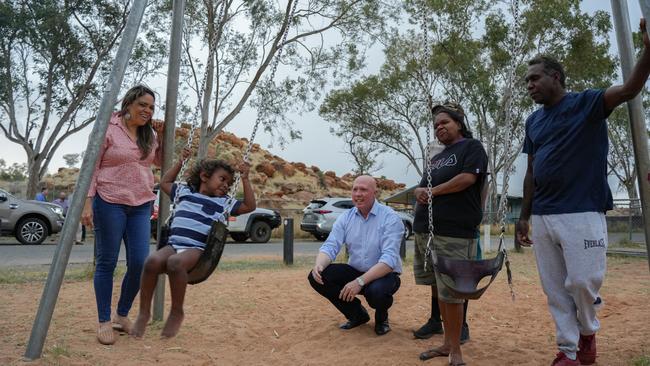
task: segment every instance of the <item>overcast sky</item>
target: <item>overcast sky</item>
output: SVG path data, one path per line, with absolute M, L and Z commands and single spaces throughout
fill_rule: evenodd
M 308 165 L 317 165 L 323 170 L 331 170 L 341 175 L 351 171 L 354 165 L 348 155 L 344 153 L 345 145 L 343 141 L 329 133 L 330 124 L 322 119 L 315 112 L 299 116 L 293 116 L 296 127 L 302 131 L 303 138 L 287 145 L 284 149 L 280 149 L 277 145 L 269 148 L 270 137 L 262 131 L 257 134 L 256 141 L 273 153 L 289 161 L 302 162 Z M 420 180 L 413 167 L 408 167 L 405 159 L 394 155 L 387 154 L 379 159 L 383 162 L 383 169 L 374 174 L 377 176 L 383 175 L 408 186 L 415 184 Z M 69 138 L 60 146 L 53 161 L 48 170 L 53 173 L 59 167 L 65 166 L 62 156 L 69 153 L 78 153 L 85 149 L 91 129 L 91 125 L 84 130 Z M 234 133 L 240 137 L 249 137 L 255 120 L 255 110 L 245 109 L 227 126 L 226 130 Z M 23 149 L 18 145 L 10 142 L 5 138 L 4 134 L 0 134 L 0 157 L 10 164 L 17 162 L 21 163 L 26 161 Z M 381 49 L 377 48 L 370 51 L 366 73 L 371 74 L 377 72 L 383 61 L 383 54 Z M 611 13 L 610 2 L 602 0 L 590 0 L 582 2 L 582 8 L 590 13 L 600 9 Z M 630 1 L 628 4 L 630 16 L 630 22 L 633 30 L 638 29 L 638 21 L 641 15 L 637 1 Z M 515 194 L 521 191 L 521 180 L 519 176 L 525 168 L 525 164 L 519 163 L 518 170 L 511 183 Z M 165 93 L 166 81 L 162 78 L 147 83 L 152 87 L 164 98 Z M 615 35 L 613 30 L 610 37 L 612 54 L 616 54 L 617 50 Z M 162 118 L 164 113 L 160 110 L 156 110 L 155 118 Z M 609 180 L 613 191 L 617 189 L 615 180 Z

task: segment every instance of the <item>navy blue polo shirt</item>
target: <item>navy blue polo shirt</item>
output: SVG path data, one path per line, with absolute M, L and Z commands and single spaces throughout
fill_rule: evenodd
M 560 102 L 549 108 L 543 107 L 532 113 L 526 121 L 526 135 L 523 152 L 533 156 L 534 195 L 533 199 L 532 214 L 541 215 L 586 212 L 605 212 L 613 207 L 612 195 L 607 182 L 607 168 L 608 140 L 606 119 L 611 111 L 606 111 L 603 100 L 604 90 L 587 90 L 580 93 L 567 93 Z

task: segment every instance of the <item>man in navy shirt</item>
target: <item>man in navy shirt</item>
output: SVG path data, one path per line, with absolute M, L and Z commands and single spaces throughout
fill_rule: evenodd
M 594 363 L 596 358 L 595 334 L 600 326 L 596 313 L 603 303 L 599 294 L 606 268 L 607 231 L 604 212 L 612 208 L 612 197 L 607 181 L 607 161 L 608 143 L 606 119 L 614 108 L 638 95 L 650 73 L 650 41 L 642 19 L 641 26 L 645 48 L 630 77 L 623 85 L 613 86 L 603 90 L 588 90 L 578 93 L 565 91 L 565 75 L 562 65 L 550 57 L 540 56 L 530 60 L 526 78 L 528 92 L 533 101 L 543 106 L 528 116 L 523 152 L 528 154 L 528 166 L 524 182 L 523 204 L 517 228 L 517 238 L 522 245 L 533 245 L 541 281 L 556 328 L 556 340 L 560 351 L 551 365 L 562 366 L 589 365 Z M 531 213 L 533 230 L 532 241 L 528 235 Z
M 320 294 L 331 302 L 349 321 L 340 325 L 340 329 L 349 330 L 367 322 L 371 319 L 356 295 L 364 295 L 370 307 L 375 308 L 375 334 L 383 335 L 390 331 L 388 319 L 388 310 L 393 302 L 393 294 L 400 288 L 399 274 L 403 271 L 399 250 L 404 229 L 402 221 L 392 209 L 376 201 L 375 197 L 377 189 L 375 179 L 369 176 L 358 176 L 353 183 L 352 197 L 355 207 L 340 215 L 335 222 L 327 239 L 321 247 L 313 268 L 308 277 L 311 286 Z M 347 248 L 349 259 L 348 263 L 333 263 L 343 245 Z

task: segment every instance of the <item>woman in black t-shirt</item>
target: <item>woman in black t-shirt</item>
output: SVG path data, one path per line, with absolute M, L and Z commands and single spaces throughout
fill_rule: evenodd
M 461 107 L 456 104 L 449 103 L 434 107 L 434 128 L 437 139 L 446 147 L 442 152 L 433 157 L 419 187 L 414 191 L 417 202 L 414 231 L 429 233 L 428 212 L 427 174 L 431 175 L 431 183 L 433 222 L 433 239 L 431 243 L 435 248 L 438 255 L 461 259 L 474 259 L 477 252 L 478 227 L 482 217 L 481 190 L 487 167 L 487 155 L 481 143 L 473 138 L 464 121 L 465 116 Z M 463 364 L 460 343 L 461 328 L 463 323 L 463 306 L 464 300 L 453 297 L 443 286 L 438 286 L 437 291 L 439 304 L 445 329 L 444 344 L 424 352 L 419 357 L 424 360 L 440 356 L 449 356 L 450 366 Z M 441 283 L 437 272 L 436 282 Z

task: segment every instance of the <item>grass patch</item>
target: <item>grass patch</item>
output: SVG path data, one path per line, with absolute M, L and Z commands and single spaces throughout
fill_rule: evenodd
M 70 352 L 67 348 L 66 346 L 58 345 L 55 344 L 53 347 L 48 350 L 48 354 L 56 358 L 61 357 L 63 356 L 68 357 L 70 356 Z
M 645 248 L 645 244 L 643 243 L 631 241 L 630 240 L 626 238 L 622 238 L 617 242 L 612 245 L 612 247 L 629 248 L 636 249 L 640 249 Z
M 4 269 L 0 269 L 0 284 L 17 284 L 35 282 L 44 282 L 47 278 L 50 268 L 49 264 L 44 266 L 24 266 L 12 267 Z M 92 279 L 94 274 L 94 268 L 92 264 L 70 264 L 66 269 L 64 276 L 64 281 L 69 282 L 74 282 L 87 281 Z M 125 265 L 120 265 L 115 269 L 114 277 L 122 277 L 126 271 Z
M 650 366 L 650 356 L 644 355 L 638 357 L 633 360 L 631 365 L 634 366 Z
M 224 261 L 220 262 L 217 270 L 222 271 L 247 271 L 270 270 L 281 270 L 289 268 L 308 268 L 314 265 L 314 257 L 310 256 L 298 256 L 294 258 L 293 264 L 291 267 L 287 267 L 284 263 L 282 259 L 254 260 L 242 260 Z
M 219 263 L 217 271 L 249 271 L 272 270 L 283 270 L 289 268 L 310 268 L 313 264 L 315 259 L 311 256 L 296 256 L 293 265 L 289 267 L 284 264 L 282 259 L 272 259 L 223 261 Z M 18 284 L 36 282 L 44 282 L 47 278 L 50 266 L 47 265 L 43 266 L 20 266 L 3 269 L 0 269 L 0 284 Z M 92 280 L 94 272 L 94 268 L 92 264 L 70 264 L 65 272 L 64 279 L 65 282 L 73 282 L 88 281 Z M 114 278 L 121 278 L 127 270 L 124 264 L 119 264 L 115 271 Z

